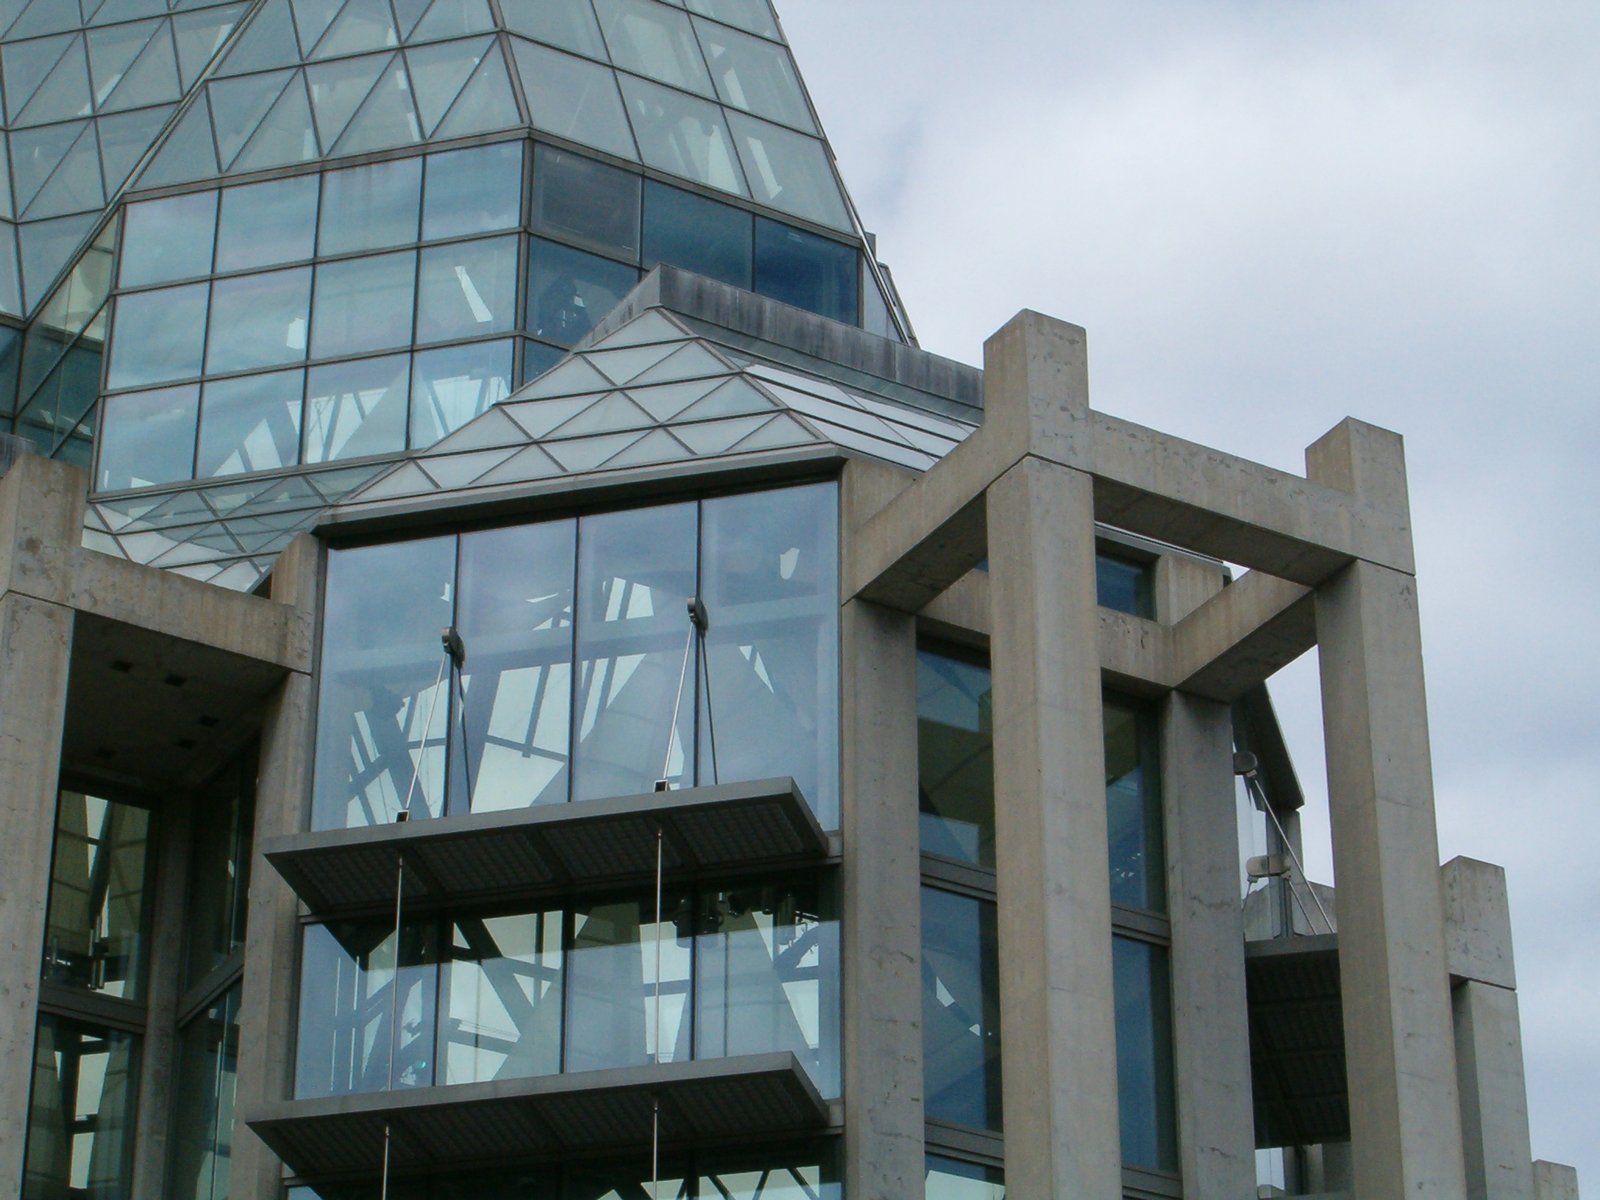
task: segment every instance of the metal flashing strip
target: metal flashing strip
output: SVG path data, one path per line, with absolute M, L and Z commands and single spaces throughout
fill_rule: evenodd
M 659 1104 L 662 1143 L 677 1148 L 727 1139 L 820 1132 L 829 1126 L 829 1108 L 793 1053 L 783 1052 L 366 1094 L 268 1103 L 245 1115 L 246 1124 L 301 1178 L 376 1176 L 382 1154 L 385 1123 L 393 1127 L 395 1167 L 403 1172 L 550 1159 L 574 1152 L 647 1150 L 651 1142 L 653 1114 Z
M 817 861 L 828 856 L 828 839 L 794 781 L 787 777 L 596 800 L 284 836 L 266 843 L 264 854 L 315 915 L 321 916 L 383 910 L 393 903 L 398 860 L 404 856 L 407 911 L 527 897 L 573 887 L 649 880 L 655 873 L 657 829 L 662 830 L 665 874 L 675 877 L 736 868 Z

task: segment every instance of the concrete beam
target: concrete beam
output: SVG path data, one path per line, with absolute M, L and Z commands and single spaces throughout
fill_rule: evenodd
M 1468 1200 L 1534 1200 L 1533 1173 L 1518 1001 L 1514 990 L 1469 980 L 1454 987 L 1452 995 L 1456 1056 Z
M 1179 688 L 1208 699 L 1232 702 L 1316 645 L 1315 609 L 1311 591 L 1304 586 L 1257 571 L 1250 571 L 1194 610 L 1174 627 L 1171 671 Z
M 1450 974 L 1455 981 L 1473 980 L 1512 990 L 1516 987 L 1511 925 L 1504 867 L 1459 856 L 1443 866 L 1440 872 L 1444 907 L 1447 961 Z
M 1535 1200 L 1579 1200 L 1578 1172 L 1570 1166 L 1539 1160 L 1534 1163 L 1534 1190 Z

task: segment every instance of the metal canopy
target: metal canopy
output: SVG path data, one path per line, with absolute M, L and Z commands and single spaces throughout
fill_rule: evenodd
M 245 1117 L 247 1125 L 301 1178 L 376 1176 L 382 1159 L 385 1122 L 392 1127 L 394 1165 L 404 1171 L 552 1158 L 571 1152 L 647 1150 L 651 1144 L 653 1113 L 659 1103 L 661 1142 L 676 1148 L 722 1139 L 816 1132 L 828 1126 L 828 1108 L 792 1052 L 777 1053 L 392 1092 L 280 1102 L 263 1106 Z
M 1257 1148 L 1313 1145 L 1350 1139 L 1350 1119 L 1337 940 L 1337 934 L 1287 937 L 1246 943 L 1246 964 Z
M 764 780 L 523 809 L 285 836 L 268 842 L 263 852 L 314 914 L 322 916 L 386 910 L 393 906 L 398 863 L 403 854 L 406 911 L 522 898 L 573 887 L 653 878 L 657 861 L 657 829 L 662 833 L 662 869 L 674 877 L 738 868 L 813 862 L 828 856 L 828 839 L 792 778 Z

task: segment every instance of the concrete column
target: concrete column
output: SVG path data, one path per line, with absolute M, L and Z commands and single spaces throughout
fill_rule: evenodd
M 73 615 L 70 609 L 0 592 L 0 829 L 0 961 L 0 1094 L 16 1100 L 15 1113 L 25 1114 L 32 1081 L 34 1040 L 56 809 L 61 741 L 65 718 Z M 21 1190 L 26 1119 L 0 1120 L 0 1200 L 16 1200 Z M 9 547 L 0 543 L 0 559 L 9 555 Z
M 1244 955 L 1244 926 L 1239 887 L 1235 783 L 1231 768 L 1232 720 L 1229 705 L 1173 692 L 1165 705 L 1162 751 L 1162 785 L 1167 851 L 1167 888 L 1171 925 L 1171 974 L 1180 1161 L 1185 1196 L 1248 1197 L 1255 1187 L 1252 1085 Z
M 1111 1200 L 1122 1195 L 1115 1033 L 1092 486 L 1088 474 L 1026 457 L 989 488 L 987 501 L 996 776 L 996 841 L 1007 1192 L 1018 1200 Z
M 266 839 L 308 828 L 313 748 L 315 685 L 312 675 L 291 672 L 269 703 L 263 726 L 259 767 L 241 1008 L 236 1113 L 244 1114 L 262 1102 L 293 1095 L 294 1033 L 298 1009 L 299 903 L 292 891 L 259 852 Z M 321 546 L 304 534 L 282 552 L 273 572 L 271 599 L 296 606 L 309 623 L 318 609 L 321 583 Z M 280 1200 L 281 1163 L 240 1119 L 236 1121 L 232 1151 L 230 1196 L 235 1200 Z
M 1355 1195 L 1445 1199 L 1466 1195 L 1431 771 L 1415 578 L 1358 560 L 1316 589 L 1316 607 L 1334 863 L 1339 902 L 1340 959 L 1349 1090 L 1351 1097 Z M 1347 420 L 1306 452 L 1309 478 L 1348 489 L 1403 527 L 1407 522 L 1403 450 L 1398 435 Z
M 845 1194 L 861 1200 L 893 1200 L 922 1194 L 924 1165 L 919 831 L 918 827 L 915 618 L 856 600 L 842 609 L 844 725 L 842 976 L 849 983 L 843 990 L 843 1045 L 845 1116 Z
M 1535 1200 L 1579 1200 L 1579 1189 L 1577 1171 L 1569 1166 L 1540 1160 L 1533 1163 Z

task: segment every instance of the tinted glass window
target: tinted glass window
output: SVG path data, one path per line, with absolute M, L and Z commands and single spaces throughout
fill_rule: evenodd
M 1158 1170 L 1175 1170 L 1177 1166 L 1169 969 L 1167 948 L 1123 937 L 1113 937 L 1113 950 L 1120 1118 L 1123 1163 Z
M 206 365 L 208 374 L 282 365 L 304 360 L 307 347 L 307 323 L 312 271 L 307 267 L 263 274 L 220 279 L 213 285 L 211 319 L 207 343 Z
M 926 1117 L 995 1131 L 1001 1128 L 999 989 L 995 905 L 926 887 L 922 888 L 924 1104 Z
M 197 477 L 202 478 L 273 469 L 297 463 L 299 456 L 304 371 L 297 369 L 209 382 L 203 387 Z
M 1099 553 L 1096 562 L 1097 601 L 1100 606 L 1146 618 L 1154 617 L 1151 587 L 1152 564 L 1107 554 Z
M 207 191 L 130 205 L 127 210 L 119 275 L 121 286 L 130 287 L 204 275 L 210 272 L 217 205 L 217 192 Z
M 418 343 L 458 339 L 509 331 L 515 322 L 518 247 L 515 236 L 425 248 L 422 252 L 416 320 Z
M 304 176 L 224 189 L 219 220 L 216 270 L 223 271 L 247 269 L 309 259 L 314 250 L 318 191 L 317 175 Z
M 310 463 L 396 452 L 405 448 L 411 371 L 409 356 L 402 354 L 312 368 L 308 373 L 304 420 L 303 461 Z
M 838 242 L 760 217 L 756 218 L 755 291 L 769 297 L 848 324 L 858 323 L 857 289 L 858 270 L 856 250 Z
M 103 491 L 146 486 L 191 478 L 198 404 L 198 386 L 186 386 L 110 397 L 102 401 L 98 455 L 97 490 Z
M 431 155 L 426 159 L 426 179 L 422 234 L 425 240 L 489 232 L 516 227 L 520 223 L 523 142 L 510 142 Z
M 571 346 L 589 332 L 638 283 L 638 269 L 535 237 L 530 243 L 528 298 L 528 328 L 538 336 L 563 346 Z
M 418 240 L 422 165 L 420 156 L 329 172 L 324 176 L 318 252 L 324 255 L 394 246 Z
M 45 980 L 129 1000 L 141 998 L 145 984 L 151 853 L 149 810 L 75 791 L 62 791 L 58 803 L 43 970 Z
M 647 269 L 662 261 L 748 290 L 752 286 L 753 258 L 753 215 L 711 199 L 652 181 L 645 181 L 643 262 Z
M 199 375 L 204 342 L 209 286 L 203 283 L 175 288 L 125 295 L 116 299 L 108 388 L 132 387 Z
M 581 1071 L 690 1060 L 691 941 L 680 936 L 672 914 L 692 911 L 689 895 L 670 889 L 663 895 L 662 921 L 656 922 L 655 896 L 578 904 L 573 912 L 572 939 L 568 962 L 568 1012 L 565 1071 Z M 682 932 L 692 935 L 692 920 Z
M 411 447 L 427 447 L 507 398 L 511 390 L 513 344 L 509 339 L 417 352 L 413 357 L 411 416 Z
M 582 241 L 629 259 L 637 258 L 639 241 L 640 177 L 589 158 L 539 145 L 535 157 L 533 226 L 558 237 Z
M 918 736 L 921 851 L 987 867 L 995 866 L 993 723 L 990 669 L 926 650 L 918 653 Z
M 1161 912 L 1166 910 L 1162 818 L 1156 750 L 1156 725 L 1147 711 L 1131 702 L 1107 698 L 1103 704 L 1104 742 L 1110 864 L 1111 896 L 1114 903 Z
M 96 1200 L 122 1200 L 130 1195 L 140 1067 L 140 1039 L 132 1034 L 48 1013 L 40 1013 L 36 1035 L 32 1093 L 28 1111 L 28 1143 L 23 1175 L 27 1182 L 24 1195 L 29 1198 L 92 1194 Z M 95 1180 L 92 1192 L 83 1185 Z
M 417 259 L 416 252 L 407 252 L 323 263 L 317 269 L 311 353 L 314 358 L 336 357 L 409 345 L 412 338 Z

